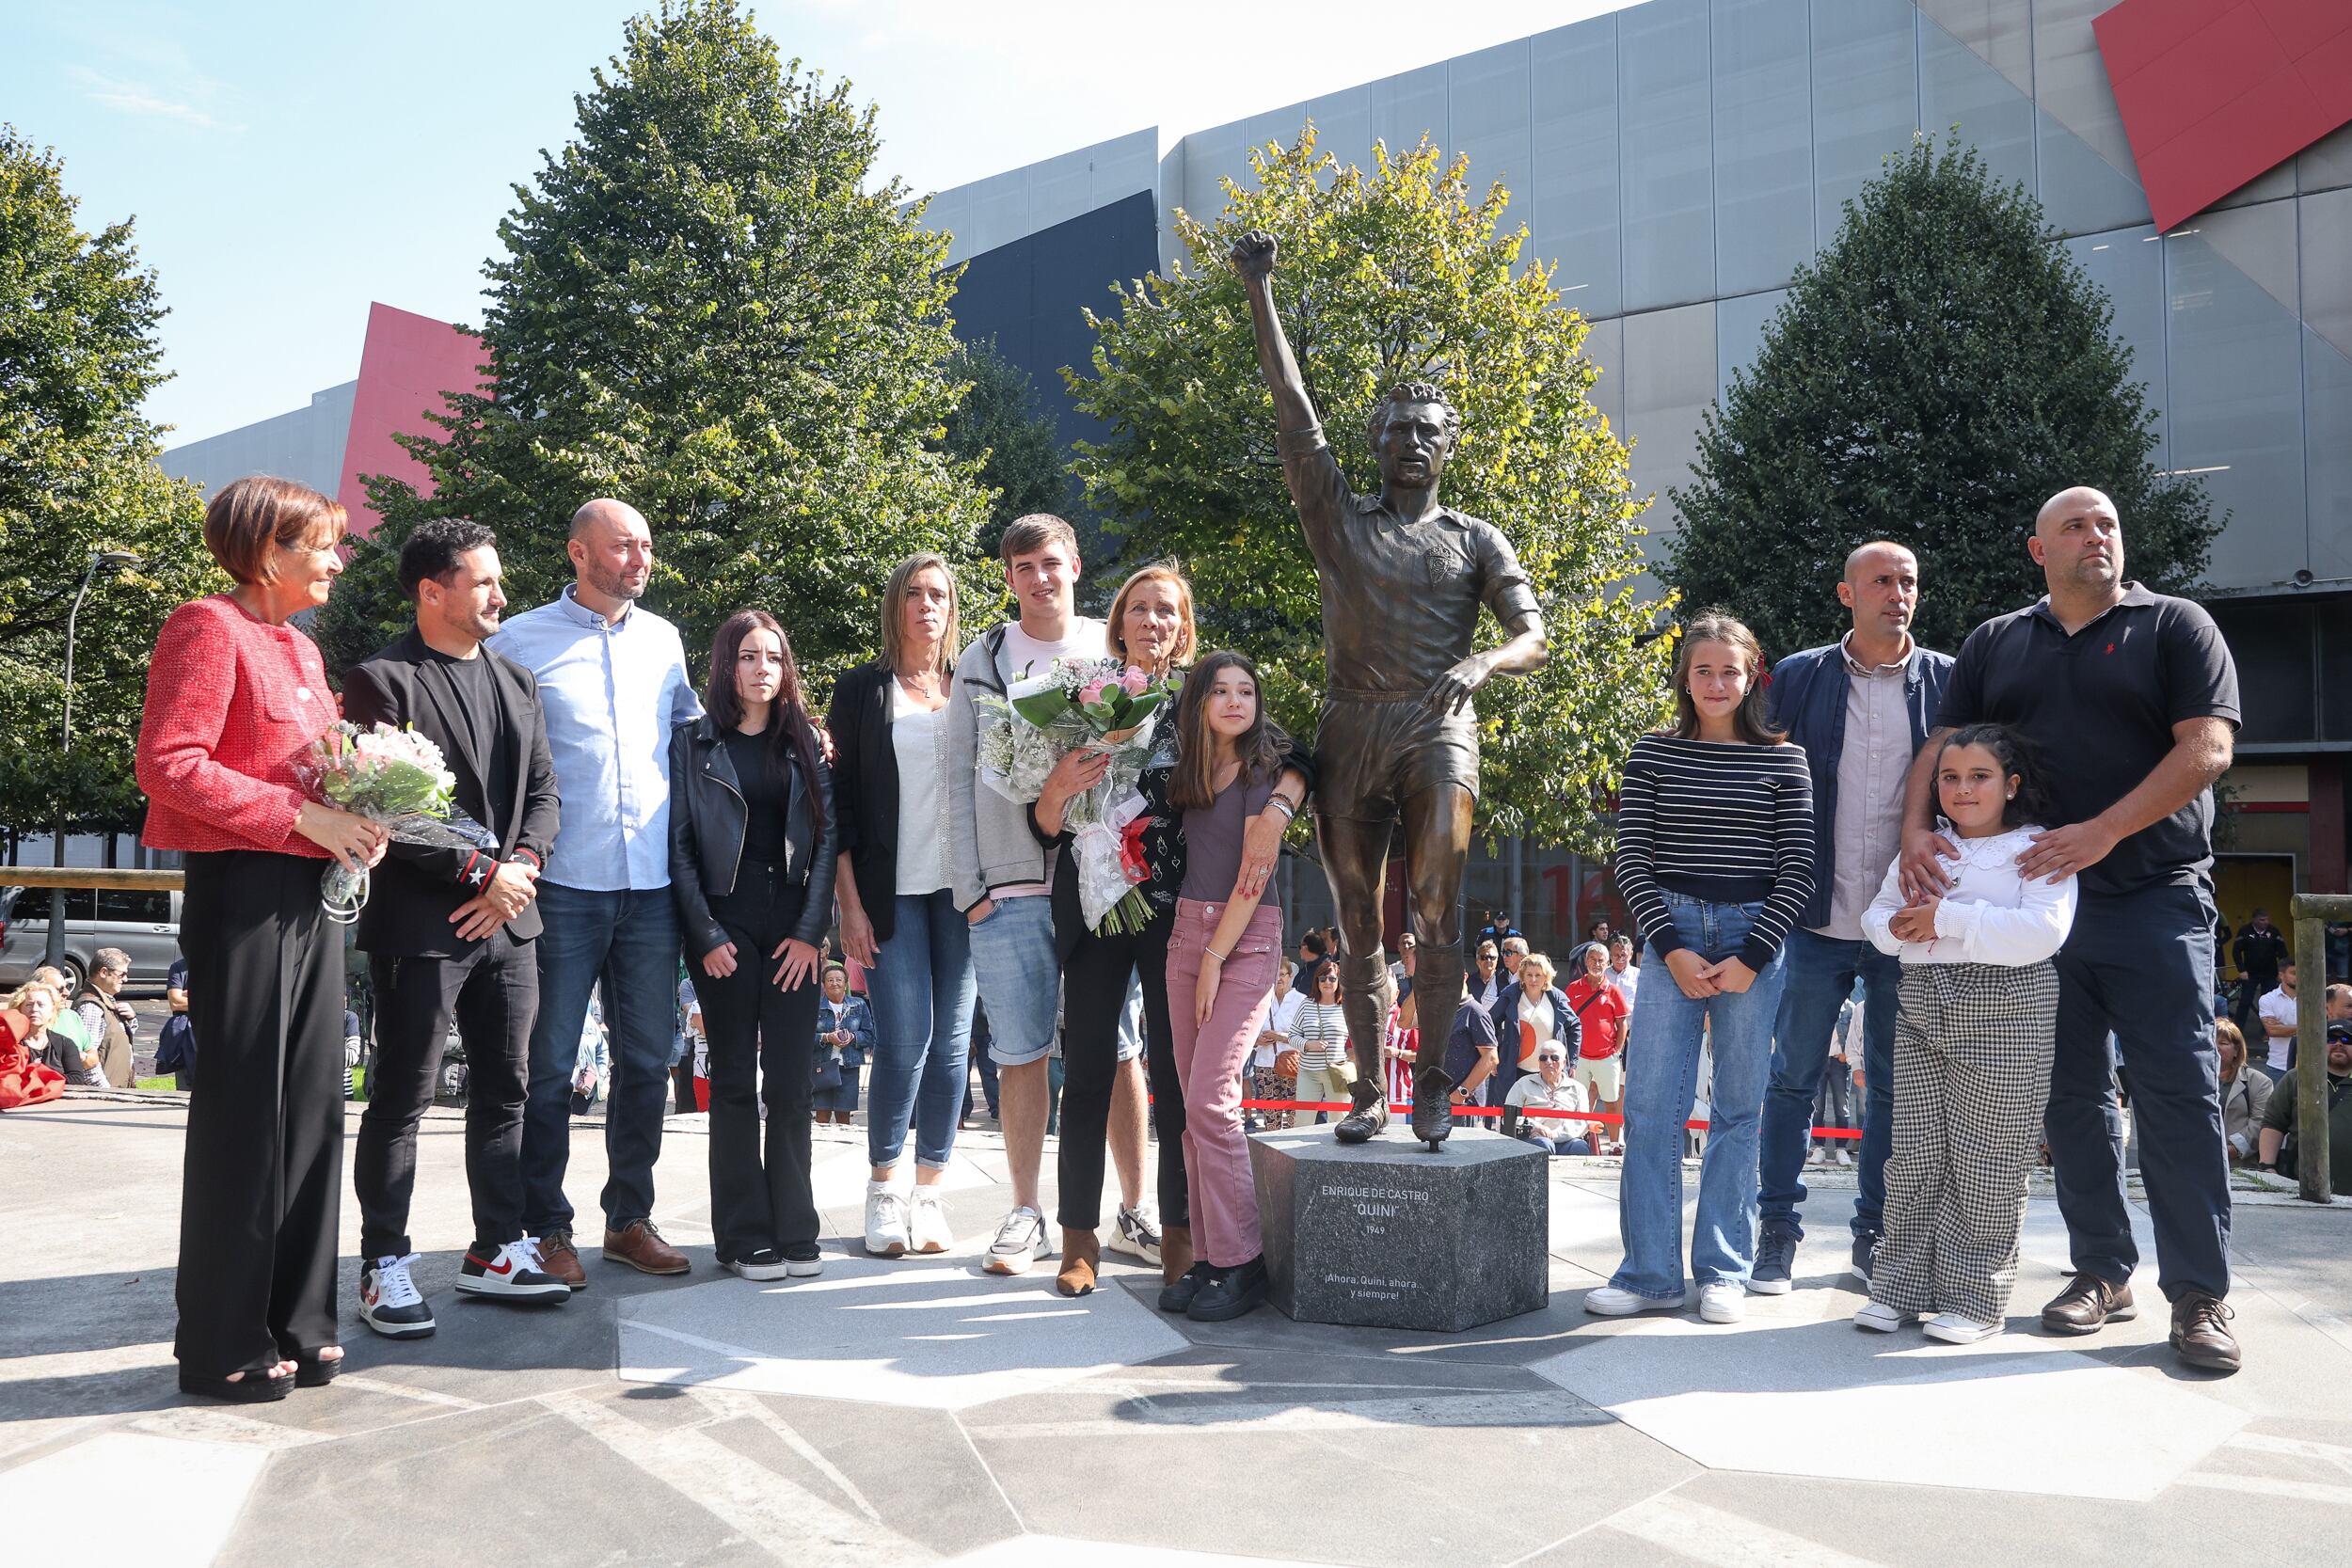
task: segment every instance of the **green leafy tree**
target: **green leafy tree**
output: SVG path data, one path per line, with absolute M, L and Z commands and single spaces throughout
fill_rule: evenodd
M 449 393 L 436 436 L 403 438 L 432 483 L 372 477 L 369 495 L 386 522 L 337 591 L 325 637 L 340 668 L 406 622 L 389 569 L 398 542 L 423 517 L 465 515 L 498 530 L 513 601 L 524 607 L 549 599 L 572 576 L 564 549 L 571 512 L 591 497 L 613 495 L 640 508 L 651 524 L 660 566 L 647 603 L 679 622 L 691 651 L 736 608 L 763 605 L 779 614 L 820 698 L 829 673 L 877 649 L 876 609 L 887 570 L 907 552 L 930 548 L 968 565 L 989 500 L 973 464 L 940 446 L 957 397 L 945 237 L 924 230 L 902 184 L 871 179 L 879 145 L 871 109 L 790 63 L 732 0 L 671 0 L 626 24 L 624 48 L 578 100 L 575 137 L 544 164 L 499 228 L 502 251 L 488 261 L 486 392 Z
M 1534 678 L 1496 680 L 1480 697 L 1484 831 L 1593 847 L 1601 835 L 1594 802 L 1613 784 L 1632 739 L 1660 718 L 1668 642 L 1650 635 L 1658 607 L 1633 590 L 1642 563 L 1625 447 L 1590 401 L 1598 370 L 1583 354 L 1587 324 L 1561 305 L 1549 264 L 1521 258 L 1526 230 L 1502 230 L 1506 191 L 1472 197 L 1464 157 L 1448 162 L 1426 141 L 1399 158 L 1378 145 L 1369 173 L 1317 152 L 1311 125 L 1294 146 L 1253 151 L 1254 189 L 1227 182 L 1225 209 L 1211 226 L 1178 214 L 1182 255 L 1169 271 L 1115 290 L 1121 311 L 1096 317 L 1091 372 L 1064 372 L 1074 397 L 1110 431 L 1101 443 L 1079 443 L 1078 467 L 1089 498 L 1143 554 L 1178 557 L 1194 581 L 1206 641 L 1249 651 L 1283 723 L 1310 735 L 1324 677 L 1318 587 L 1276 454 L 1274 408 L 1255 358 L 1248 305 L 1226 256 L 1239 233 L 1264 229 L 1281 246 L 1273 286 L 1305 378 L 1350 483 L 1368 494 L 1379 484 L 1365 423 L 1384 389 L 1403 380 L 1435 380 L 1461 412 L 1463 436 L 1443 478 L 1445 502 L 1495 523 L 1513 543 L 1533 581 L 1550 632 L 1551 663 Z M 1484 623 L 1482 647 L 1502 635 Z
M 1041 409 L 1030 375 L 1001 354 L 993 340 L 961 343 L 946 368 L 949 378 L 966 388 L 946 425 L 941 446 L 954 458 L 977 465 L 980 482 L 995 495 L 977 543 L 981 555 L 993 555 L 1007 525 L 1024 515 L 1041 512 L 1068 514 L 1074 491 L 1055 421 Z
M 142 809 L 132 763 L 150 657 L 162 619 L 179 601 L 225 585 L 201 543 L 201 499 L 195 486 L 167 479 L 157 466 L 162 430 L 140 416 L 141 402 L 164 380 L 156 332 L 164 311 L 153 272 L 140 266 L 128 220 L 86 232 L 57 156 L 0 125 L 0 821 L 23 832 L 46 832 L 62 809 L 71 828 L 135 828 Z M 144 564 L 128 576 L 103 570 L 94 578 L 76 627 L 72 752 L 60 749 L 67 621 L 93 553 L 119 550 L 139 555 Z
M 1918 555 L 1924 590 L 1915 633 L 1929 645 L 1953 651 L 1981 619 L 2039 598 L 2045 587 L 2024 545 L 2040 504 L 2062 487 L 2090 483 L 2112 496 L 2123 521 L 2130 574 L 2162 592 L 2183 593 L 2200 578 L 2220 525 L 2200 483 L 2166 476 L 2153 464 L 2157 432 L 2105 294 L 2057 244 L 2038 202 L 2020 186 L 1995 185 L 1975 150 L 1922 136 L 1847 204 L 1840 233 L 1810 264 L 1800 268 L 1756 356 L 1705 418 L 1692 483 L 1671 492 L 1684 522 L 1661 575 L 1691 604 L 1725 604 L 1748 621 L 1773 656 L 1835 639 L 1847 623 L 1831 589 L 1853 546 L 1884 536 Z

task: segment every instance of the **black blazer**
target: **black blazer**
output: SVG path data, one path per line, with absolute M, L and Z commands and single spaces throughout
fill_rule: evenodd
M 732 940 L 711 911 L 709 900 L 735 891 L 748 813 L 740 784 L 713 720 L 707 714 L 673 728 L 670 756 L 669 863 L 671 886 L 689 956 L 698 959 Z M 814 812 L 797 767 L 783 769 L 787 788 L 786 877 L 803 890 L 802 909 L 789 936 L 822 949 L 832 918 L 838 847 L 835 803 L 839 797 L 820 752 L 816 768 L 817 796 Z
M 825 723 L 837 750 L 833 766 L 839 851 L 848 853 L 859 894 L 878 943 L 894 934 L 899 783 L 890 719 L 895 673 L 880 658 L 847 671 L 835 683 Z
M 530 671 L 485 646 L 476 656 L 487 662 L 502 711 L 514 790 L 504 801 L 485 800 L 488 759 L 471 755 L 472 733 L 461 721 L 455 689 L 440 662 L 414 630 L 348 671 L 344 680 L 344 717 L 357 724 L 410 725 L 439 747 L 456 778 L 455 807 L 496 835 L 496 858 L 542 864 L 559 831 L 559 802 L 536 679 Z M 373 877 L 371 897 L 359 915 L 356 945 L 368 953 L 390 957 L 463 957 L 477 943 L 458 938 L 448 916 L 480 891 L 486 854 L 393 842 Z M 505 930 L 516 942 L 536 939 L 543 927 L 535 901 L 507 924 Z

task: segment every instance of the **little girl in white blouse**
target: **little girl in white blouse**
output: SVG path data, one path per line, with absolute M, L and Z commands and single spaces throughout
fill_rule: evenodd
M 2070 932 L 2078 893 L 2072 874 L 2055 881 L 2020 876 L 2017 860 L 2049 820 L 2032 758 L 2021 738 L 1999 725 L 1960 728 L 1944 740 L 1935 766 L 1942 831 L 1958 853 L 1945 864 L 1952 884 L 1941 897 L 1907 904 L 1896 863 L 1861 921 L 1867 937 L 1903 964 L 1895 1045 L 1893 1143 L 1886 1172 L 1885 1230 L 1870 1278 L 1871 1300 L 1854 1315 L 1856 1326 L 1888 1333 L 1917 1318 L 1932 1338 L 1966 1344 L 2000 1332 L 2015 1278 L 2027 1175 L 2039 1144 L 2051 1071 L 2058 983 L 2051 960 Z

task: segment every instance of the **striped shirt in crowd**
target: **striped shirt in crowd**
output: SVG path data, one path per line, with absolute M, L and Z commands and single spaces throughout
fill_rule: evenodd
M 1300 1006 L 1293 1022 L 1289 1044 L 1299 1051 L 1301 1071 L 1315 1070 L 1343 1064 L 1348 1059 L 1349 1047 L 1345 1018 L 1342 1006 L 1309 1002 Z
M 1758 972 L 1773 958 L 1810 895 L 1814 882 L 1811 785 L 1805 752 L 1796 744 L 1762 745 L 1704 741 L 1654 734 L 1639 737 L 1630 752 L 1620 794 L 1615 878 L 1638 930 L 1661 957 L 1695 942 L 1698 933 L 1677 933 L 1663 895 L 1671 893 L 1715 903 L 1764 904 L 1738 957 Z

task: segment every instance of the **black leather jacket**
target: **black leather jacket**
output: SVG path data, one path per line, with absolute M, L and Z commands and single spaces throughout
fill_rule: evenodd
M 708 900 L 733 893 L 745 835 L 747 805 L 714 721 L 707 715 L 675 726 L 671 740 L 670 879 L 689 955 L 696 960 L 732 940 L 712 914 Z M 803 890 L 802 911 L 788 936 L 820 947 L 833 916 L 833 891 L 836 874 L 837 829 L 830 772 L 820 756 L 817 768 L 818 812 L 814 816 L 797 767 L 783 769 L 789 790 L 787 829 L 786 876 Z

